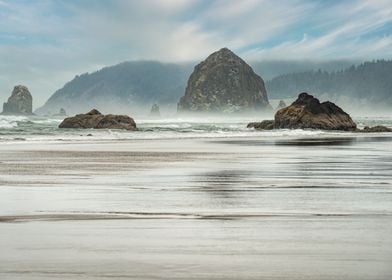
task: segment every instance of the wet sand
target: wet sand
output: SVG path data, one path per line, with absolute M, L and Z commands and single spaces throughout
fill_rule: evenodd
M 392 138 L 386 135 L 365 136 L 346 133 L 338 136 L 243 138 L 156 140 L 19 142 L 2 143 L 0 148 L 0 279 L 367 279 L 392 279 Z

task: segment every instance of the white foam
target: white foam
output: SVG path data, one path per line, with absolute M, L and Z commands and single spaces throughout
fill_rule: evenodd
M 25 121 L 29 118 L 22 116 L 0 116 L 0 128 L 5 129 L 13 128 L 18 126 L 18 122 Z

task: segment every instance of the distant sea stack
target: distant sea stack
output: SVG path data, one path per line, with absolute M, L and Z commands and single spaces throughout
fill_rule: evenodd
M 32 96 L 27 87 L 22 85 L 17 85 L 19 86 L 15 86 L 11 95 L 8 99 L 8 101 L 3 104 L 3 110 L 2 114 L 5 115 L 32 115 Z
M 158 105 L 157 104 L 153 104 L 150 111 L 150 116 L 153 117 L 159 117 L 161 116 L 160 111 L 160 109 Z
M 282 100 L 281 99 L 277 107 L 276 108 L 277 111 L 286 107 L 287 107 L 287 104 Z
M 349 115 L 339 107 L 333 103 L 328 101 L 320 103 L 318 99 L 307 93 L 303 92 L 298 97 L 291 105 L 278 111 L 275 115 L 275 128 L 281 128 L 300 129 L 307 128 L 329 130 L 342 130 L 351 131 L 356 130 L 356 125 Z
M 185 94 L 180 100 L 178 104 L 178 112 L 226 112 L 226 113 L 264 110 L 269 111 L 272 109 L 269 103 L 263 79 L 255 73 L 247 63 L 227 48 L 222 49 L 209 55 L 206 60 L 195 66 L 193 73 L 190 76 L 187 85 Z

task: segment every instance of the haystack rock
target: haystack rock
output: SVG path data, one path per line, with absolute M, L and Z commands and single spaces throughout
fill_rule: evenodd
M 108 129 L 116 129 L 137 130 L 136 124 L 132 118 L 128 116 L 124 115 L 110 115 L 112 114 L 105 115 L 101 114 L 98 110 L 94 109 L 89 112 L 85 114 L 79 114 L 73 117 L 65 118 L 59 126 L 59 128 L 85 128 Z
M 185 94 L 180 100 L 178 104 L 178 112 L 240 112 L 258 110 L 256 111 L 265 110 L 270 111 L 271 107 L 269 103 L 263 79 L 255 73 L 247 63 L 227 48 L 223 48 L 213 53 L 205 60 L 196 66 L 188 81 Z
M 11 95 L 8 99 L 8 101 L 3 104 L 3 110 L 2 114 L 7 115 L 32 115 L 32 96 L 29 91 L 27 87 L 22 85 L 17 85 L 19 86 L 15 86 Z
M 158 105 L 157 104 L 153 104 L 150 112 L 150 116 L 153 117 L 159 117 L 161 116 L 160 111 L 160 109 Z
M 275 120 L 274 127 L 277 128 L 302 129 L 307 128 L 329 130 L 341 130 L 352 131 L 356 129 L 356 125 L 351 118 L 350 115 L 343 111 L 340 107 L 329 101 L 321 103 L 318 99 L 306 93 L 301 93 L 296 100 L 289 106 L 278 111 L 275 115 Z
M 67 116 L 66 112 L 64 108 L 60 108 L 59 112 L 58 113 L 53 115 L 53 116 L 58 117 L 62 117 Z

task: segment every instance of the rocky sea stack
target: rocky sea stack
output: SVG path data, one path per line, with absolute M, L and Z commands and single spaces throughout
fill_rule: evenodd
M 136 124 L 132 118 L 128 116 L 124 115 L 110 115 L 112 114 L 105 115 L 101 114 L 98 110 L 94 109 L 89 112 L 85 114 L 79 114 L 73 117 L 65 118 L 59 126 L 59 128 L 84 128 L 107 129 L 118 129 L 133 130 L 137 130 Z
M 289 106 L 278 111 L 275 115 L 275 122 L 274 127 L 279 128 L 302 129 L 307 128 L 329 130 L 341 130 L 352 131 L 356 129 L 356 125 L 349 115 L 339 107 L 333 103 L 328 101 L 321 103 L 318 99 L 307 93 L 301 93 L 296 100 Z
M 187 85 L 185 94 L 180 100 L 178 104 L 178 112 L 238 112 L 267 110 L 271 110 L 263 80 L 260 76 L 257 75 L 247 63 L 227 48 L 222 49 L 209 55 L 206 60 L 195 66 L 193 73 L 190 76 Z
M 288 106 L 287 105 L 283 100 L 280 100 L 279 104 L 277 105 L 276 110 L 279 110 L 284 108 Z
M 307 93 L 301 93 L 296 100 L 290 106 L 280 109 L 275 115 L 275 119 L 258 122 L 249 123 L 247 128 L 252 128 L 265 130 L 272 129 L 311 129 L 334 130 L 357 131 L 356 124 L 351 118 L 350 115 L 343 111 L 340 107 L 329 101 L 321 103 L 318 99 Z
M 22 85 L 17 85 L 19 86 L 15 86 L 11 95 L 8 99 L 8 101 L 3 104 L 3 110 L 2 114 L 7 115 L 32 115 L 32 96 L 27 87 Z
M 160 109 L 158 105 L 157 104 L 153 104 L 150 111 L 150 116 L 153 117 L 159 117 L 161 116 L 160 111 Z

